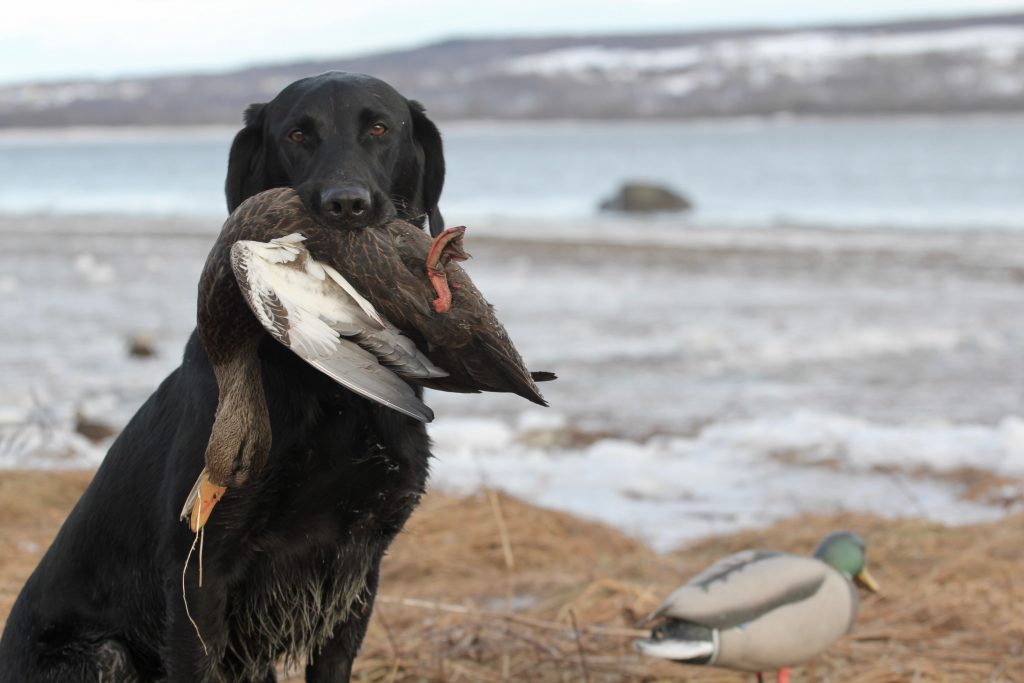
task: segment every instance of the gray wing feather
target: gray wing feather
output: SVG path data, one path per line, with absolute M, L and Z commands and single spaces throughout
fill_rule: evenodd
M 433 411 L 417 397 L 411 386 L 389 369 L 379 364 L 375 356 L 356 345 L 345 340 L 339 340 L 339 344 L 334 353 L 325 358 L 313 358 L 302 356 L 308 363 L 352 391 L 423 422 L 431 422 L 434 417 Z
M 829 570 L 828 566 L 814 558 L 767 551 L 746 551 L 720 560 L 670 595 L 652 615 L 651 619 L 667 616 L 717 628 L 727 628 L 751 621 L 766 613 L 785 605 L 809 598 L 821 588 Z

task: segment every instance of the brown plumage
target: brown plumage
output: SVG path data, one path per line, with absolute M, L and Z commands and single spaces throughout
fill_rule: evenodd
M 547 405 L 522 359 L 493 309 L 455 259 L 443 265 L 452 301 L 447 313 L 435 313 L 434 302 L 438 295 L 428 278 L 427 257 L 433 241 L 422 230 L 404 221 L 394 220 L 386 225 L 357 231 L 337 231 L 314 227 L 307 236 L 309 252 L 332 263 L 388 320 L 416 342 L 417 346 L 436 364 L 448 372 L 448 377 L 417 380 L 419 384 L 444 391 L 473 393 L 486 391 L 514 393 L 541 405 Z M 448 243 L 448 248 L 461 252 L 460 236 Z M 552 379 L 549 373 L 537 373 L 540 380 Z
M 402 221 L 352 230 L 323 226 L 311 217 L 293 189 L 279 187 L 249 198 L 230 216 L 212 250 L 200 281 L 197 328 L 218 382 L 221 397 L 206 454 L 206 467 L 181 514 L 192 512 L 192 529 L 200 528 L 225 487 L 245 483 L 259 469 L 270 450 L 271 436 L 257 350 L 264 329 L 308 362 L 352 390 L 425 422 L 434 417 L 407 382 L 445 391 L 466 392 L 494 391 L 515 393 L 541 405 L 547 405 L 533 381 L 554 379 L 553 373 L 529 373 L 495 312 L 457 262 L 469 256 L 462 250 L 462 229 L 447 231 L 433 242 L 421 229 Z

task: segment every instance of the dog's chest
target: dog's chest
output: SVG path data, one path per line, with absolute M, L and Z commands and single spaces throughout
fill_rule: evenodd
M 224 652 L 227 680 L 264 679 L 282 659 L 289 668 L 303 665 L 334 637 L 349 636 L 358 644 L 371 608 L 381 556 L 419 501 L 425 483 L 429 450 L 425 434 L 418 429 L 394 443 L 366 427 L 366 421 L 350 419 L 339 409 L 337 419 L 322 419 L 294 447 L 271 461 L 272 467 L 248 495 L 222 502 L 224 516 L 235 514 L 239 529 L 252 528 L 251 519 L 258 519 L 258 531 L 237 540 L 237 547 L 246 549 L 236 560 L 239 570 L 226 597 L 227 632 Z
M 334 548 L 320 547 L 298 556 L 279 556 L 254 563 L 246 579 L 238 585 L 229 598 L 227 654 L 245 667 L 244 674 L 255 678 L 262 676 L 283 658 L 287 668 L 300 666 L 349 622 L 371 608 L 367 578 L 378 560 L 372 552 L 340 546 Z

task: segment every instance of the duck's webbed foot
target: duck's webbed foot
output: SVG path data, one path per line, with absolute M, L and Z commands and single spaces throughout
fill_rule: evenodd
M 214 507 L 223 496 L 226 491 L 226 487 L 218 486 L 212 483 L 209 478 L 209 471 L 204 467 L 192 489 L 187 497 L 183 508 L 180 514 L 180 519 L 189 518 L 191 531 L 196 534 L 207 522 Z
M 437 295 L 432 303 L 436 313 L 446 313 L 451 309 L 452 297 L 444 267 L 451 261 L 464 261 L 471 256 L 464 250 L 463 239 L 466 227 L 460 226 L 446 229 L 435 238 L 429 250 L 426 260 L 426 267 L 427 275 Z

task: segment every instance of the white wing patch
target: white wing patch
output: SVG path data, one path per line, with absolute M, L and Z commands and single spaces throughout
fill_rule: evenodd
M 716 654 L 716 647 L 714 641 L 693 641 L 665 638 L 660 640 L 646 639 L 634 641 L 634 645 L 638 652 L 645 655 L 660 658 L 679 661 L 685 661 L 699 658 L 712 657 Z
M 247 243 L 252 249 L 257 250 L 260 256 L 266 260 L 274 263 L 293 262 L 301 252 L 299 246 L 305 237 L 297 233 L 293 233 L 285 237 L 276 239 L 266 244 L 252 241 Z
M 324 264 L 322 268 L 335 282 L 345 290 L 367 315 L 377 322 L 383 327 L 387 324 L 370 302 L 360 295 L 351 284 L 340 275 L 335 269 L 328 265 Z
M 334 267 L 314 260 L 302 243 L 304 236 L 295 233 L 269 242 L 239 241 L 231 249 L 231 262 L 242 293 L 259 321 L 272 336 L 309 363 L 353 391 L 422 421 L 430 421 L 434 415 L 402 378 L 435 378 L 447 375 L 416 348 L 412 341 L 384 319 Z

